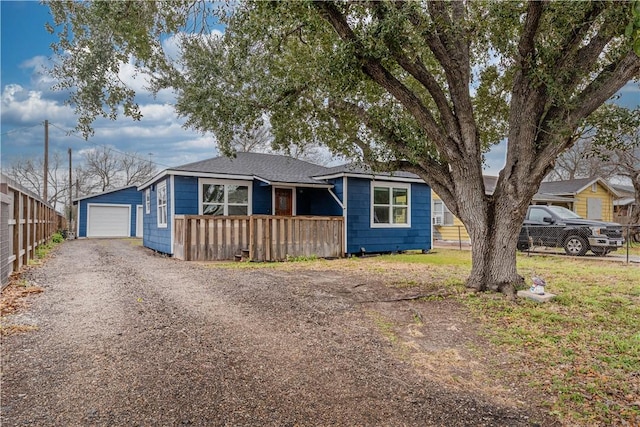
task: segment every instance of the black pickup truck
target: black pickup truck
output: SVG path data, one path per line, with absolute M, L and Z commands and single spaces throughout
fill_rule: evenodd
M 622 228 L 620 224 L 584 219 L 568 209 L 558 206 L 548 206 L 537 205 L 529 206 L 526 218 L 521 229 L 518 241 L 518 249 L 524 252 L 534 246 L 562 247 L 567 254 L 581 256 L 590 250 L 596 255 L 603 256 L 623 246 L 624 241 Z

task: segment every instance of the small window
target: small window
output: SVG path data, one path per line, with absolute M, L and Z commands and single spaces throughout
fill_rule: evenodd
M 440 200 L 434 200 L 433 205 L 433 225 L 438 226 L 450 226 L 454 225 L 454 217 L 445 204 Z
M 591 191 L 595 193 L 597 192 L 597 183 L 593 183 L 591 186 Z
M 394 226 L 405 227 L 410 226 L 410 185 L 406 184 L 398 184 L 372 183 L 372 219 L 371 223 L 372 227 L 383 227 Z
M 201 185 L 201 213 L 204 215 L 239 215 L 244 216 L 249 215 L 249 186 L 237 183 L 209 182 L 203 181 Z
M 146 214 L 150 214 L 151 199 L 150 190 L 148 187 L 145 192 L 145 210 Z
M 162 182 L 157 185 L 157 221 L 158 227 L 167 227 L 167 187 L 166 182 Z

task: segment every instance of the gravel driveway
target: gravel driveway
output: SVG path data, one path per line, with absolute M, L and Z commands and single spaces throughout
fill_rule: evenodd
M 2 338 L 2 426 L 26 425 L 49 426 L 161 426 L 194 425 L 206 426 L 383 425 L 395 426 L 464 425 L 531 425 L 530 414 L 510 405 L 498 404 L 492 396 L 452 389 L 417 371 L 416 366 L 400 355 L 350 291 L 358 278 L 340 271 L 312 272 L 271 269 L 225 269 L 178 261 L 156 255 L 131 240 L 77 240 L 64 243 L 42 268 L 32 269 L 25 278 L 45 288 L 45 292 L 32 298 L 32 306 L 13 320 L 37 325 L 39 330 Z

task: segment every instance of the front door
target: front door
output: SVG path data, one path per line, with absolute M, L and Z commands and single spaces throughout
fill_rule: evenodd
M 280 216 L 292 216 L 293 212 L 292 211 L 293 189 L 277 188 L 275 190 L 275 215 Z

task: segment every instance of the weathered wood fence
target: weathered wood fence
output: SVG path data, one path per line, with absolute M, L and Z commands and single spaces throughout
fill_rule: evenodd
M 19 271 L 21 267 L 28 264 L 30 259 L 34 259 L 37 246 L 47 242 L 56 231 L 66 228 L 66 219 L 51 206 L 44 202 L 40 197 L 19 185 L 2 174 L 0 183 L 0 281 L 3 288 L 8 282 L 9 275 L 13 272 Z
M 341 257 L 344 252 L 343 217 L 285 216 L 254 215 L 250 216 L 203 216 L 175 215 L 174 257 L 184 260 L 208 261 L 213 260 L 232 260 L 244 253 L 251 261 L 282 261 L 288 257 L 315 256 L 325 258 Z

